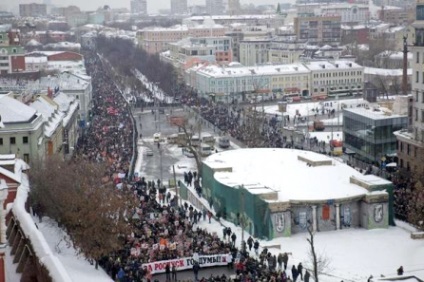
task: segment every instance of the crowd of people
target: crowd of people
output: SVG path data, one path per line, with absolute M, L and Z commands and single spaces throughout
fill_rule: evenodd
M 280 261 L 276 257 L 271 255 L 265 247 L 259 255 L 259 242 L 250 238 L 247 242 L 243 242 L 241 249 L 237 248 L 237 235 L 228 228 L 224 230 L 226 235 L 221 238 L 215 233 L 208 232 L 198 226 L 201 221 L 210 222 L 213 213 L 205 209 L 198 210 L 186 202 L 182 203 L 162 185 L 153 181 L 146 181 L 143 177 L 127 181 L 133 149 L 133 130 L 129 107 L 124 98 L 108 75 L 102 68 L 102 61 L 94 54 L 87 54 L 86 58 L 87 70 L 92 77 L 93 95 L 93 106 L 90 116 L 90 123 L 83 137 L 79 140 L 78 151 L 86 158 L 92 161 L 107 163 L 107 171 L 103 178 L 125 183 L 124 189 L 131 189 L 137 202 L 136 206 L 131 207 L 131 213 L 128 220 L 132 231 L 123 238 L 123 246 L 121 250 L 103 257 L 99 263 L 114 280 L 122 282 L 154 281 L 153 273 L 143 264 L 153 262 L 200 255 L 229 254 L 228 267 L 234 269 L 236 274 L 234 281 L 290 281 L 289 270 L 285 271 L 275 260 Z M 223 275 L 217 275 L 206 278 L 199 276 L 198 281 L 230 281 L 230 277 Z M 187 183 L 198 181 L 198 175 L 194 173 L 187 173 L 183 180 Z M 178 274 L 174 266 L 169 265 L 166 272 L 172 274 L 172 280 L 177 281 Z M 235 120 L 233 126 L 238 123 L 235 108 L 230 118 Z M 196 264 L 198 269 L 193 269 L 197 277 L 201 265 Z M 253 246 L 255 252 L 248 255 Z

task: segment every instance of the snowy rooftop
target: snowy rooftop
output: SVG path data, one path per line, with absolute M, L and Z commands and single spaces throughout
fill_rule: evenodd
M 311 71 L 318 70 L 334 70 L 342 68 L 361 68 L 363 67 L 351 61 L 347 61 L 339 60 L 337 61 L 332 62 L 326 61 L 316 61 L 305 64 L 307 68 L 311 70 Z
M 333 199 L 342 199 L 364 195 L 369 191 L 357 185 L 350 183 L 350 177 L 354 176 L 358 178 L 362 176 L 358 171 L 344 164 L 334 161 L 329 157 L 312 152 L 288 149 L 276 149 L 258 148 L 256 149 L 244 149 L 234 150 L 213 154 L 205 160 L 205 164 L 213 168 L 232 168 L 232 172 L 217 172 L 213 175 L 217 181 L 229 186 L 238 187 L 242 185 L 250 191 L 249 185 L 254 184 L 255 187 L 261 187 L 270 191 L 278 191 L 278 201 L 300 200 L 305 201 L 315 201 Z M 308 166 L 306 162 L 298 159 L 300 157 L 315 162 L 329 162 L 333 165 L 325 165 L 312 167 Z
M 375 106 L 371 105 L 370 107 L 366 108 L 362 107 L 352 108 L 347 108 L 343 110 L 345 111 L 357 114 L 368 118 L 374 120 L 380 120 L 397 118 L 402 117 L 408 117 L 405 115 L 401 115 L 393 113 L 392 111 L 388 109 L 383 107 L 379 107 L 378 105 Z
M 402 76 L 403 74 L 403 70 L 401 69 L 391 69 L 379 68 L 365 67 L 364 70 L 364 74 L 367 75 L 371 75 L 390 76 Z M 407 71 L 408 75 L 411 76 L 412 74 L 412 68 L 409 68 Z
M 8 96 L 4 95 L 5 96 L 0 96 L 0 111 L 3 124 L 4 123 L 11 123 L 28 122 L 36 114 L 36 110 L 26 105 L 19 101 Z
M 274 65 L 267 65 L 251 67 L 224 67 L 213 65 L 208 66 L 202 69 L 198 70 L 198 72 L 208 76 L 221 77 L 233 76 L 234 77 L 238 76 L 241 77 L 250 75 L 254 74 L 261 75 L 266 75 L 284 73 L 294 74 L 297 73 L 302 74 L 306 74 L 310 72 L 303 64 L 298 63 L 296 64 Z
M 270 15 L 223 15 L 203 16 L 193 16 L 187 19 L 195 21 L 201 21 L 206 19 L 211 18 L 214 20 L 239 20 L 258 19 L 268 19 L 273 18 L 276 16 L 272 14 L 268 14 Z

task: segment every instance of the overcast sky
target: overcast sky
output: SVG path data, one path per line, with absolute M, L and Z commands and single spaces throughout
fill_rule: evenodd
M 112 7 L 112 8 L 125 7 L 129 8 L 130 0 L 50 0 L 53 5 L 60 6 L 64 6 L 75 5 L 79 6 L 83 10 L 94 10 L 99 7 L 104 5 L 108 5 Z M 165 9 L 170 7 L 170 0 L 147 0 L 148 9 L 150 13 L 157 12 L 158 9 Z M 34 2 L 39 3 L 43 3 L 43 0 L 0 0 L 0 8 L 4 9 L 9 10 L 21 3 L 30 3 Z M 296 0 L 240 0 L 241 4 L 248 3 L 252 3 L 256 5 L 261 4 L 273 4 L 275 5 L 280 2 L 282 3 L 287 2 L 292 3 Z M 189 5 L 198 4 L 204 4 L 205 0 L 188 0 Z

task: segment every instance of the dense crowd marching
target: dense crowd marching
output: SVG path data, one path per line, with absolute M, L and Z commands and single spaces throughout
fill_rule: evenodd
M 119 251 L 104 257 L 99 263 L 115 281 L 125 282 L 148 281 L 154 281 L 152 273 L 142 264 L 158 261 L 184 257 L 191 257 L 196 253 L 201 255 L 220 254 L 227 254 L 232 258 L 228 260 L 228 267 L 235 269 L 236 275 L 233 281 L 293 281 L 303 270 L 293 266 L 291 273 L 286 269 L 288 256 L 281 254 L 277 257 L 271 255 L 265 247 L 259 255 L 259 242 L 255 241 L 250 237 L 247 241 L 242 243 L 242 249 L 236 248 L 236 235 L 228 228 L 224 229 L 223 240 L 215 233 L 210 233 L 196 226 L 200 221 L 210 221 L 212 216 L 211 212 L 204 210 L 197 210 L 188 203 L 179 204 L 179 200 L 158 183 L 140 178 L 130 184 L 125 177 L 118 177 L 118 175 L 128 176 L 133 149 L 133 130 L 129 107 L 123 96 L 102 68 L 101 60 L 95 54 L 87 54 L 86 58 L 87 70 L 92 77 L 93 95 L 93 108 L 91 112 L 91 122 L 83 138 L 79 140 L 78 149 L 84 157 L 97 162 L 103 162 L 108 164 L 108 171 L 103 177 L 105 182 L 112 179 L 116 182 L 124 182 L 123 189 L 132 189 L 134 196 L 137 200 L 137 206 L 132 209 L 133 214 L 129 216 L 129 222 L 133 228 L 131 233 L 125 237 L 123 248 Z M 240 113 L 234 108 L 230 115 L 230 126 L 237 128 Z M 175 267 L 168 265 L 166 269 L 167 280 L 171 281 L 171 272 L 173 281 L 177 281 L 177 275 Z M 200 278 L 199 281 L 231 281 L 224 275 L 218 275 L 207 278 Z M 193 268 L 196 277 L 200 267 L 196 262 Z M 198 176 L 193 173 L 191 177 L 195 183 Z M 256 255 L 248 255 L 253 246 Z M 304 280 L 308 281 L 309 273 L 305 274 Z M 214 112 L 210 117 L 213 121 Z

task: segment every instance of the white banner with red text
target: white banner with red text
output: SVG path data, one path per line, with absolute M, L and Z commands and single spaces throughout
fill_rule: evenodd
M 166 265 L 169 263 L 171 270 L 173 265 L 175 265 L 177 271 L 187 270 L 192 268 L 194 264 L 194 259 L 191 257 L 184 257 L 186 258 L 181 258 L 169 260 L 164 260 L 150 263 L 146 263 L 142 265 L 142 267 L 146 266 L 150 270 L 152 274 L 165 273 Z M 199 255 L 198 260 L 201 268 L 204 267 L 223 266 L 227 265 L 230 258 L 230 254 L 218 254 L 216 255 Z

